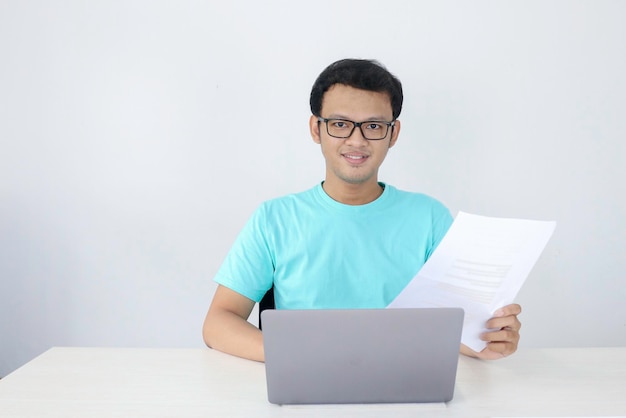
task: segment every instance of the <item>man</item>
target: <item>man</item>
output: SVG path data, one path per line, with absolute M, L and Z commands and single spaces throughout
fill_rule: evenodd
M 347 59 L 334 62 L 320 74 L 312 89 L 310 100 L 312 114 L 309 123 L 312 140 L 319 145 L 326 162 L 325 180 L 310 190 L 265 202 L 253 215 L 240 234 L 215 278 L 218 286 L 203 326 L 203 336 L 207 346 L 238 356 L 264 362 L 263 339 L 261 331 L 247 320 L 254 306 L 273 284 L 277 309 L 314 308 L 385 308 L 417 273 L 441 240 L 453 221 L 450 213 L 440 202 L 422 194 L 405 192 L 378 181 L 378 171 L 388 152 L 397 142 L 401 127 L 398 117 L 401 111 L 403 95 L 400 81 L 376 61 Z M 485 359 L 496 359 L 516 352 L 521 325 L 516 316 L 522 311 L 518 304 L 502 307 L 486 325 L 493 330 L 482 335 L 488 346 L 479 354 L 462 345 L 460 353 Z

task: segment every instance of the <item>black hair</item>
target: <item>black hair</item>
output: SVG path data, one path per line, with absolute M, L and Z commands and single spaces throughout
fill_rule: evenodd
M 310 103 L 311 111 L 315 116 L 320 116 L 323 98 L 324 95 L 329 88 L 336 84 L 343 84 L 354 88 L 371 91 L 386 93 L 389 97 L 392 108 L 393 119 L 395 120 L 400 114 L 402 108 L 403 98 L 402 86 L 400 80 L 392 74 L 381 64 L 377 61 L 373 60 L 353 59 L 342 59 L 331 64 L 318 76 L 312 88 L 310 96 Z

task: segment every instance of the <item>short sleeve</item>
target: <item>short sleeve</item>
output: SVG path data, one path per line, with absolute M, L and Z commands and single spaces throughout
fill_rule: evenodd
M 213 280 L 218 283 L 256 302 L 260 300 L 273 283 L 274 267 L 272 252 L 268 244 L 268 238 L 269 230 L 267 220 L 267 212 L 264 205 L 258 208 L 245 225 L 230 250 Z
M 440 205 L 437 210 L 433 217 L 432 234 L 432 238 L 431 247 L 426 257 L 429 258 L 435 250 L 447 232 L 452 224 L 453 220 L 452 216 L 449 211 L 444 205 Z

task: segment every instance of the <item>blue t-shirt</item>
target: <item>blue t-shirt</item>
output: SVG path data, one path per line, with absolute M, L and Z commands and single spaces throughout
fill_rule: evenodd
M 371 203 L 355 206 L 342 204 L 329 197 L 320 184 L 309 190 L 264 202 L 256 211 L 244 227 L 215 277 L 216 282 L 258 302 L 273 284 L 276 309 L 369 308 L 384 308 L 392 301 L 417 273 L 446 233 L 452 222 L 451 214 L 440 202 L 426 195 L 401 191 L 392 186 L 381 183 L 385 187 L 381 196 Z

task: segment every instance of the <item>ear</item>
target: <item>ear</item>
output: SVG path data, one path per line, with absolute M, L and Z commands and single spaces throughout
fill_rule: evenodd
M 320 123 L 317 117 L 318 116 L 312 115 L 309 121 L 309 125 L 311 136 L 314 142 L 318 144 L 321 144 L 320 130 Z
M 389 148 L 393 147 L 396 143 L 400 132 L 401 126 L 400 120 L 396 120 L 394 125 L 393 128 L 392 135 L 389 144 Z

